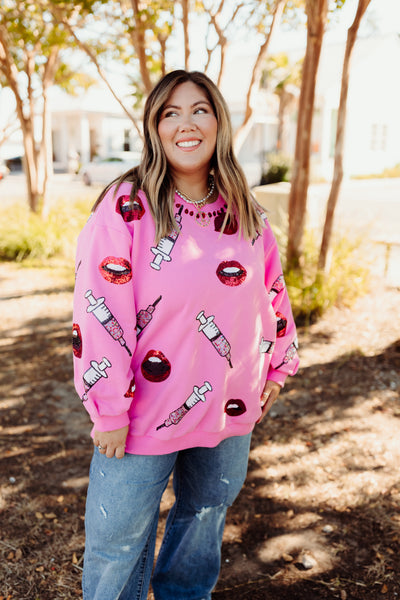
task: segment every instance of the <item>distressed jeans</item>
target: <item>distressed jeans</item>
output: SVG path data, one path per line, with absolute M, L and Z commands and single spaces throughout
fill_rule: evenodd
M 227 508 L 233 503 L 243 484 L 246 476 L 251 434 L 225 439 L 215 448 L 193 448 L 165 455 L 149 456 L 126 454 L 123 459 L 107 458 L 95 449 L 91 465 L 85 517 L 86 539 L 83 580 L 83 600 L 146 600 L 152 574 L 160 501 L 172 471 L 175 502 L 168 515 L 164 537 L 152 578 L 152 586 L 156 600 L 211 600 L 211 594 L 219 575 L 222 538 Z

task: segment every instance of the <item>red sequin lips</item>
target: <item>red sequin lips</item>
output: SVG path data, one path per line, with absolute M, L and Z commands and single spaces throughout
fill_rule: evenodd
M 124 258 L 114 257 L 110 256 L 105 258 L 99 266 L 99 269 L 103 277 L 108 281 L 115 284 L 122 284 L 126 283 L 131 280 L 132 276 L 132 271 L 130 263 Z
M 216 271 L 217 276 L 220 281 L 225 285 L 232 286 L 237 286 L 244 282 L 246 278 L 247 272 L 245 268 L 238 262 L 234 260 L 230 261 L 224 261 L 220 263 Z
M 72 341 L 73 353 L 75 357 L 80 358 L 81 358 L 82 354 L 82 338 L 80 328 L 78 324 L 74 323 L 72 327 Z
M 136 384 L 135 383 L 135 377 L 133 377 L 131 381 L 128 389 L 124 396 L 128 398 L 133 398 L 135 395 Z
M 225 405 L 225 411 L 228 415 L 233 417 L 235 416 L 239 416 L 245 413 L 247 409 L 242 399 L 229 399 Z
M 141 365 L 141 371 L 144 378 L 152 382 L 159 382 L 163 381 L 169 377 L 171 370 L 171 364 L 161 351 L 154 350 L 150 350 L 146 355 Z
M 116 210 L 122 217 L 125 222 L 130 222 L 136 220 L 140 220 L 144 214 L 145 210 L 141 200 L 137 195 L 132 204 L 128 195 L 123 195 L 118 198 L 116 206 Z
M 223 234 L 230 235 L 235 234 L 238 230 L 238 223 L 235 217 L 233 219 L 229 218 L 227 223 L 223 231 L 222 228 L 226 213 L 224 211 L 217 215 L 214 221 L 214 225 L 215 231 L 222 231 Z
M 277 324 L 277 337 L 281 337 L 285 335 L 286 331 L 287 324 L 287 320 L 283 314 L 279 312 L 276 312 Z

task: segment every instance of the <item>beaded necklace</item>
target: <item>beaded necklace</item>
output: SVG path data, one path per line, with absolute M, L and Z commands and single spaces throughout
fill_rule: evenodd
M 184 194 L 177 189 L 176 190 L 177 195 L 182 199 L 187 202 L 195 206 L 197 210 L 204 207 L 208 200 L 212 195 L 215 189 L 215 185 L 214 178 L 210 175 L 210 182 L 207 195 L 200 200 L 195 200 L 191 199 L 188 195 Z
M 214 192 L 215 186 L 214 177 L 210 174 L 209 181 L 209 186 L 208 191 L 206 196 L 200 200 L 197 201 L 192 199 L 185 194 L 176 189 L 176 194 L 183 200 L 188 203 L 193 205 L 197 211 L 196 219 L 196 223 L 203 227 L 207 227 L 209 225 L 211 217 L 205 213 L 200 211 L 207 203 L 207 202 Z

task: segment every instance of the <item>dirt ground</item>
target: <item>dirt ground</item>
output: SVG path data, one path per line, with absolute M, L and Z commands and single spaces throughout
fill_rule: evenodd
M 299 330 L 301 365 L 300 373 L 288 383 L 268 418 L 256 428 L 253 439 L 247 482 L 228 516 L 224 538 L 221 577 L 212 598 L 216 600 L 400 599 L 400 432 L 400 292 L 375 281 L 374 289 L 351 309 L 333 309 L 311 328 Z M 72 385 L 71 326 L 72 282 L 53 269 L 16 269 L 14 265 L 0 264 L 1 328 L 0 347 L 0 478 L 0 600 L 60 600 L 81 598 L 80 583 L 84 544 L 84 501 L 92 445 L 89 436 L 90 424 Z M 168 488 L 162 502 L 160 533 L 173 497 Z

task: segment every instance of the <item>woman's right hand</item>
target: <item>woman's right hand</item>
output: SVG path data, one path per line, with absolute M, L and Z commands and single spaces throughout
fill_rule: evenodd
M 94 436 L 94 445 L 98 447 L 100 453 L 104 454 L 108 458 L 116 457 L 116 458 L 120 459 L 124 457 L 125 453 L 126 438 L 129 430 L 129 426 L 122 427 L 123 428 L 107 432 L 100 432 L 95 429 Z

